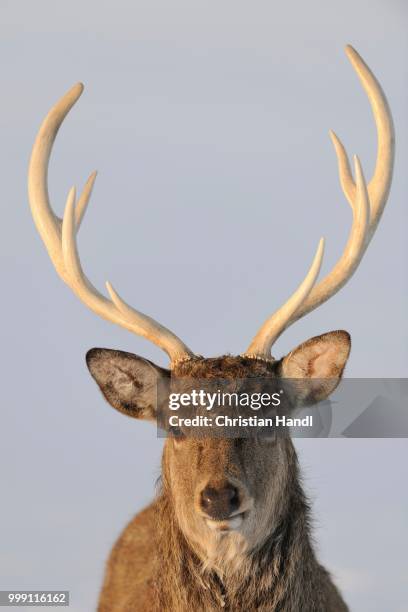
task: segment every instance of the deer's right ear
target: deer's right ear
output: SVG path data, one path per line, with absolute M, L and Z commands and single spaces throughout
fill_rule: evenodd
M 109 349 L 93 348 L 86 354 L 86 360 L 89 371 L 97 383 L 107 401 L 116 409 L 130 417 L 152 420 L 156 419 L 157 388 L 159 384 L 166 384 L 170 379 L 170 371 L 159 367 L 145 359 L 130 353 Z
M 328 398 L 340 382 L 351 348 L 351 342 L 350 335 L 345 331 L 339 330 L 324 334 L 310 339 L 299 346 L 283 359 L 281 363 L 281 372 L 283 377 L 295 381 L 299 381 L 296 386 L 296 398 L 299 405 L 310 405 Z

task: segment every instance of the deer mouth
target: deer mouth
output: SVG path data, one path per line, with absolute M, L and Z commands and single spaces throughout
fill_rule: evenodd
M 227 519 L 217 520 L 216 519 L 206 518 L 206 522 L 208 527 L 213 531 L 224 533 L 232 531 L 237 531 L 242 525 L 244 521 L 245 512 L 241 512 L 234 515 Z

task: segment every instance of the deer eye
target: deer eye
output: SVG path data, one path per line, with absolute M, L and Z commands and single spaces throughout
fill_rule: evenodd
M 170 427 L 169 432 L 170 437 L 174 439 L 175 444 L 177 445 L 187 437 L 185 435 L 179 427 Z

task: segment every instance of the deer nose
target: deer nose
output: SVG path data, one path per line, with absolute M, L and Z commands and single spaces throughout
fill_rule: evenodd
M 209 517 L 215 520 L 225 520 L 229 518 L 231 514 L 239 508 L 240 504 L 240 498 L 238 488 L 229 483 L 218 486 L 207 485 L 201 493 L 201 508 Z

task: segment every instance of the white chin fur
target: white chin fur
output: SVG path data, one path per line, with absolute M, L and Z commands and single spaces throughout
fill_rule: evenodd
M 222 521 L 217 521 L 209 519 L 206 519 L 206 522 L 209 528 L 214 531 L 226 532 L 231 531 L 238 530 L 241 526 L 243 522 L 243 518 L 241 514 L 228 520 Z

